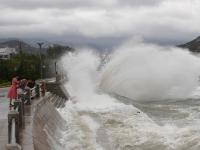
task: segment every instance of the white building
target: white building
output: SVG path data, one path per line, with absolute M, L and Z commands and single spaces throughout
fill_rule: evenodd
M 17 52 L 15 48 L 11 48 L 7 47 L 5 48 L 0 48 L 0 59 L 10 59 L 11 57 L 12 56 L 16 54 L 17 54 Z

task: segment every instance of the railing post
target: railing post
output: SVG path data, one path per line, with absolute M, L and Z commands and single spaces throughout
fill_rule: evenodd
M 22 101 L 19 99 L 18 100 L 14 102 L 14 107 L 15 109 L 18 105 L 19 120 L 19 127 L 24 128 L 24 124 L 23 111 Z
M 60 82 L 59 81 L 59 76 L 56 72 L 56 83 Z
M 36 86 L 35 91 L 36 89 L 35 93 L 36 91 L 36 97 L 39 98 L 40 96 L 40 84 L 37 83 Z
M 22 112 L 24 116 L 24 108 L 25 96 L 26 96 L 25 93 L 24 93 L 20 95 L 20 97 L 22 104 Z
M 10 114 L 8 114 L 8 144 L 12 143 L 11 142 L 11 137 L 12 123 L 12 118 Z
M 7 144 L 6 149 L 9 150 L 22 150 L 21 146 L 19 144 L 15 143 L 16 144 Z
M 8 144 L 12 144 L 11 141 L 12 136 L 11 138 L 12 134 L 11 136 L 12 125 L 12 120 L 14 117 L 15 121 L 15 128 L 16 142 L 19 143 L 19 113 L 16 111 L 10 111 L 8 115 Z
M 45 96 L 46 89 L 46 85 L 44 81 L 41 83 L 41 93 L 42 97 Z
M 27 90 L 26 88 L 26 93 L 27 91 L 26 96 L 27 101 L 26 105 L 31 105 L 31 91 L 29 87 Z

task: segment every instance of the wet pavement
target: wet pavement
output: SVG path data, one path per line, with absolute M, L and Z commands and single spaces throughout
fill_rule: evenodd
M 55 106 L 54 107 L 54 103 L 50 102 L 49 99 L 51 100 L 50 96 L 54 99 L 54 98 L 58 98 L 53 102 L 60 101 L 58 102 L 63 101 L 64 104 L 65 100 L 58 96 L 57 96 L 48 95 L 51 93 L 47 93 L 45 97 L 41 97 L 37 99 L 34 99 L 30 102 L 33 104 L 29 105 L 25 105 L 24 110 L 24 114 L 25 128 L 21 129 L 20 134 L 20 145 L 22 145 L 22 149 L 25 150 L 45 150 L 52 149 L 49 145 L 55 146 L 54 145 L 52 140 L 50 139 L 54 139 L 54 135 L 56 138 L 56 134 L 57 128 L 61 128 L 63 124 L 61 117 L 58 113 Z M 6 150 L 6 145 L 8 142 L 8 121 L 9 103 L 9 99 L 8 101 L 7 94 L 8 88 L 0 88 L 0 150 Z M 49 135 L 51 135 L 51 138 L 49 138 Z M 38 110 L 39 110 L 41 111 L 39 113 Z M 64 105 L 60 105 L 60 107 L 62 106 Z M 43 109 L 39 109 L 39 107 L 41 108 Z M 37 116 L 35 113 L 37 112 Z M 38 117 L 33 117 L 36 116 Z
M 0 150 L 4 150 L 7 148 L 5 147 L 8 141 L 8 126 L 7 128 L 8 123 L 6 122 L 8 122 L 7 117 L 9 109 L 8 104 L 9 106 L 9 103 L 7 97 L 6 98 L 8 88 L 0 88 Z
M 9 104 L 9 100 L 7 97 L 7 92 L 8 88 L 0 88 L 0 150 L 6 150 L 6 145 L 8 142 L 8 120 Z M 25 107 L 25 112 L 24 116 L 25 122 L 25 128 L 23 129 L 22 130 L 20 134 L 20 143 L 22 144 L 22 148 L 25 150 L 31 150 L 35 149 L 33 147 L 32 130 L 33 110 L 32 110 L 34 106 L 35 101 L 37 101 L 38 100 L 34 100 L 33 102 L 32 100 L 32 105 L 26 106 Z

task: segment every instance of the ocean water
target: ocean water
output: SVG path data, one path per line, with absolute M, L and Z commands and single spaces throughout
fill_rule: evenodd
M 162 47 L 140 43 L 129 42 L 123 45 L 105 57 L 103 63 L 98 54 L 90 50 L 82 50 L 78 52 L 69 54 L 63 57 L 62 62 L 69 79 L 65 86 L 70 95 L 70 99 L 66 104 L 65 108 L 59 109 L 60 114 L 66 121 L 66 130 L 62 131 L 59 140 L 64 150 L 200 150 L 200 90 L 198 81 L 200 73 L 200 61 L 197 57 L 182 49 L 170 47 Z

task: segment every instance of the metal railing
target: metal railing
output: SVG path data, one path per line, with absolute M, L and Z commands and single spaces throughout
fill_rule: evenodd
M 20 144 L 19 146 L 20 139 L 19 135 L 20 133 L 20 129 L 21 129 L 25 128 L 24 113 L 24 105 L 31 105 L 31 99 L 38 98 L 40 97 L 42 91 L 41 88 L 41 84 L 39 83 L 33 88 L 26 88 L 19 94 L 17 99 L 14 103 L 14 107 L 11 108 L 9 113 L 8 114 L 8 140 L 7 149 L 15 149 L 20 150 L 21 148 Z
M 36 87 L 34 87 L 30 89 L 30 95 L 31 99 L 35 98 L 36 96 Z

